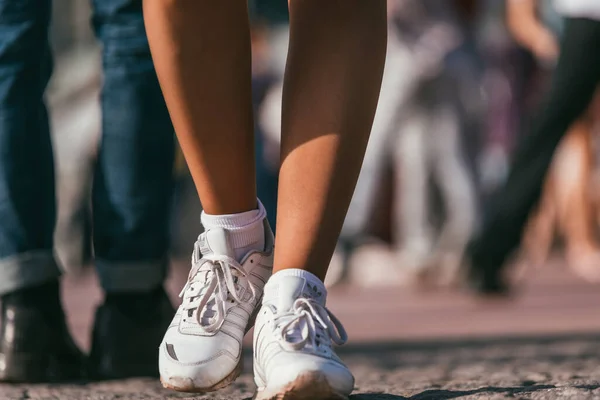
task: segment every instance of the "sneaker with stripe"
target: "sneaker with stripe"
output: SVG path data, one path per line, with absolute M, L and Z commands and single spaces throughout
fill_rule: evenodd
M 210 392 L 227 386 L 240 375 L 242 367 L 241 353 L 243 337 L 254 324 L 254 319 L 261 303 L 264 285 L 271 275 L 273 262 L 273 234 L 265 218 L 264 222 L 265 242 L 265 251 L 250 251 L 240 263 L 236 261 L 227 230 L 218 228 L 209 230 L 201 235 L 195 245 L 189 278 L 180 294 L 182 302 L 160 345 L 159 354 L 159 371 L 163 387 L 186 392 Z
M 325 285 L 316 277 L 304 271 L 296 270 L 284 270 L 274 274 L 265 287 L 263 305 L 257 317 L 254 335 L 254 375 L 257 391 L 254 400 L 316 400 L 347 399 L 354 387 L 354 377 L 335 352 L 333 346 L 344 344 L 348 338 L 340 321 L 325 307 L 326 293 Z

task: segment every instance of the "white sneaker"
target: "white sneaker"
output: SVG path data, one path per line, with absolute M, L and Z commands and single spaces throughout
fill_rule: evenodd
M 241 353 L 243 337 L 253 325 L 256 314 L 260 307 L 264 286 L 272 272 L 273 256 L 273 234 L 265 219 L 265 252 L 252 251 L 239 263 L 235 260 L 227 231 L 223 229 L 211 229 L 201 235 L 195 245 L 192 261 L 192 267 L 186 284 L 180 294 L 182 302 L 160 346 L 159 353 L 159 368 L 162 385 L 166 388 L 188 392 L 204 392 L 213 391 L 227 386 L 240 375 L 242 367 Z
M 301 270 L 285 270 L 277 273 L 267 283 L 262 307 L 257 317 L 254 338 L 254 368 L 255 382 L 258 388 L 255 396 L 257 400 L 278 399 L 310 400 L 325 399 L 347 399 L 354 386 L 354 377 L 334 352 L 332 344 L 344 344 L 347 339 L 346 332 L 337 318 L 325 308 L 326 292 L 325 286 L 313 275 Z

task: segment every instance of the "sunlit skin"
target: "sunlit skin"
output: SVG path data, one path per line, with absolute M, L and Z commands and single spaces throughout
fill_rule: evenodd
M 307 270 L 324 279 L 358 176 L 376 109 L 386 52 L 386 0 L 292 0 L 290 4 L 290 45 L 283 97 L 281 160 L 274 272 L 289 268 Z M 248 15 L 246 2 L 216 2 L 212 0 L 145 0 L 144 8 L 147 31 L 160 83 L 183 151 L 205 211 L 210 214 L 232 214 L 256 209 L 253 122 L 251 99 L 251 59 Z

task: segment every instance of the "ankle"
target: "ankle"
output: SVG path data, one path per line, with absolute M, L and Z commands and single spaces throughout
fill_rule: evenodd
M 266 211 L 259 199 L 258 206 L 256 210 L 236 214 L 220 215 L 211 215 L 203 212 L 201 216 L 201 220 L 204 227 L 207 230 L 218 228 L 225 229 L 228 233 L 237 260 L 241 261 L 246 254 L 253 250 L 263 251 L 265 246 L 265 236 L 264 221 L 266 218 Z

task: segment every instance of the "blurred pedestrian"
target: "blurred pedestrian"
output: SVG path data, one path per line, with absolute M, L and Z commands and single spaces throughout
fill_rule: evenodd
M 257 194 L 264 206 L 267 213 L 267 217 L 275 234 L 275 227 L 277 203 L 277 180 L 279 169 L 279 137 L 276 141 L 265 130 L 258 117 L 254 122 L 256 153 L 256 168 Z M 271 31 L 271 27 L 259 20 L 255 20 L 251 25 L 252 71 L 252 100 L 254 113 L 258 114 L 273 87 L 280 85 L 283 78 L 283 73 L 275 69 L 272 61 L 274 49 L 270 46 L 269 38 Z
M 413 64 L 418 74 L 417 84 L 408 101 L 397 114 L 394 128 L 395 134 L 389 143 L 392 149 L 396 173 L 394 210 L 396 237 L 399 242 L 398 253 L 400 266 L 410 268 L 420 276 L 432 279 L 437 283 L 448 282 L 456 270 L 467 242 L 475 226 L 477 211 L 474 180 L 469 169 L 463 145 L 466 125 L 460 85 L 471 85 L 476 81 L 458 80 L 462 68 L 470 69 L 470 60 L 463 51 L 467 41 L 466 31 L 461 25 L 456 10 L 450 2 L 420 1 L 404 1 L 404 11 L 399 13 L 396 20 L 399 29 L 398 38 L 410 48 L 411 57 L 405 61 Z M 444 213 L 438 232 L 432 225 L 430 178 L 439 189 Z
M 486 214 L 489 201 L 495 191 L 506 179 L 508 172 L 508 162 L 518 136 L 518 128 L 528 109 L 525 105 L 524 90 L 532 69 L 529 55 L 516 45 L 506 27 L 506 2 L 494 0 L 482 0 L 480 4 L 481 12 L 477 19 L 476 30 L 477 41 L 484 63 L 484 70 L 481 89 L 486 99 L 485 125 L 479 135 L 483 141 L 477 155 L 477 168 L 482 198 L 482 213 Z
M 354 386 L 354 377 L 335 353 L 333 344 L 343 344 L 348 338 L 341 324 L 326 307 L 326 291 L 323 282 L 358 176 L 376 108 L 385 57 L 386 27 L 386 4 L 384 0 L 290 1 L 290 42 L 283 94 L 282 143 L 276 244 L 267 221 L 265 210 L 256 195 L 251 74 L 250 29 L 246 2 L 190 1 L 164 1 L 148 0 L 144 2 L 146 24 L 157 71 L 175 127 L 204 209 L 201 217 L 205 230 L 194 247 L 191 272 L 182 292 L 182 303 L 161 345 L 159 365 L 163 386 L 182 391 L 205 392 L 228 386 L 241 373 L 243 337 L 256 321 L 254 344 L 254 370 L 258 391 L 256 399 L 287 398 L 312 399 L 347 398 Z
M 547 176 L 538 208 L 531 218 L 523 243 L 527 258 L 535 265 L 540 265 L 545 262 L 557 231 L 564 238 L 567 263 L 570 268 L 583 277 L 593 279 L 600 273 L 600 255 L 595 235 L 590 186 L 593 166 L 592 136 L 594 125 L 594 114 L 588 110 L 569 129 L 559 147 Z M 562 20 L 550 1 L 528 0 L 510 0 L 508 4 L 507 16 L 508 24 L 517 41 L 530 50 L 542 65 L 554 65 L 558 56 L 560 36 L 562 32 Z
M 564 135 L 577 119 L 583 115 L 590 103 L 595 92 L 600 76 L 600 2 L 593 0 L 556 0 L 557 9 L 565 18 L 564 34 L 560 46 L 558 62 L 550 90 L 530 131 L 521 140 L 514 156 L 507 181 L 494 198 L 494 203 L 481 231 L 470 244 L 466 262 L 469 266 L 469 281 L 476 290 L 486 293 L 503 292 L 507 289 L 503 274 L 503 267 L 511 254 L 520 243 L 525 225 L 533 208 L 539 200 L 544 182 L 556 149 Z
M 390 166 L 394 169 L 392 227 L 397 266 L 403 270 L 403 275 L 418 277 L 427 275 L 439 282 L 446 280 L 445 271 L 450 276 L 458 262 L 474 226 L 477 210 L 473 177 L 468 169 L 462 144 L 465 125 L 457 71 L 465 67 L 449 68 L 448 58 L 458 53 L 466 43 L 466 37 L 450 4 L 431 1 L 389 0 L 388 5 L 388 50 L 381 94 L 371 136 L 358 182 L 342 232 L 343 251 L 351 251 L 365 241 L 386 169 Z M 430 184 L 431 178 L 440 190 L 446 213 L 438 233 L 430 223 L 432 214 Z M 468 62 L 463 54 L 455 57 L 456 64 Z M 343 277 L 343 272 L 336 275 Z
M 97 271 L 105 295 L 104 302 L 96 311 L 89 366 L 94 377 L 117 378 L 141 375 L 156 375 L 156 349 L 174 311 L 163 288 L 168 263 L 169 225 L 174 147 L 174 134 L 155 73 L 144 28 L 141 2 L 136 0 L 94 0 L 93 27 L 103 46 L 102 121 L 102 139 L 98 155 L 93 186 L 93 238 Z M 53 233 L 56 221 L 55 181 L 52 148 L 44 93 L 52 72 L 52 57 L 47 39 L 52 9 L 50 0 L 0 0 L 0 165 L 0 289 L 2 308 L 2 328 L 0 334 L 0 380 L 14 382 L 73 380 L 84 378 L 87 362 L 69 334 L 60 298 L 60 269 L 53 251 Z

